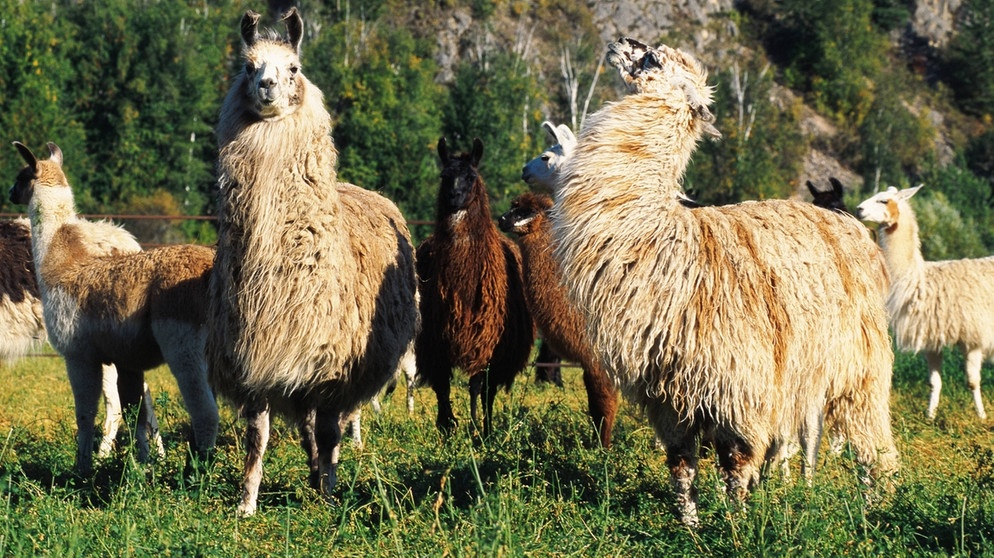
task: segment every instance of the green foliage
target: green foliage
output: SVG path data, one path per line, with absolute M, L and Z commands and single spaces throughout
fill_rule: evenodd
M 772 74 L 769 69 L 752 67 L 740 72 L 736 69 L 719 73 L 713 80 L 718 84 L 712 109 L 716 116 L 716 127 L 724 134 L 720 140 L 703 142 L 693 157 L 685 179 L 685 188 L 694 199 L 705 204 L 724 204 L 753 199 L 787 198 L 793 191 L 807 145 L 800 133 L 796 113 L 799 108 L 784 100 L 775 102 L 771 98 L 773 87 Z
M 488 188 L 492 212 L 496 217 L 506 210 L 511 199 L 526 188 L 520 179 L 522 165 L 537 154 L 542 136 L 532 137 L 525 130 L 540 130 L 540 119 L 529 107 L 538 106 L 546 93 L 519 55 L 512 53 L 492 53 L 475 62 L 464 62 L 457 68 L 455 79 L 449 91 L 449 99 L 443 115 L 443 130 L 453 151 L 470 150 L 473 138 L 478 137 L 484 142 L 484 155 L 480 169 Z
M 76 31 L 57 10 L 48 4 L 13 0 L 0 0 L 0 73 L 0 130 L 4 131 L 5 142 L 0 152 L 0 168 L 5 184 L 9 184 L 24 164 L 9 142 L 15 140 L 22 141 L 40 156 L 46 153 L 45 142 L 55 141 L 66 154 L 68 167 L 73 167 L 81 159 L 80 154 L 85 153 L 85 127 L 74 117 L 71 106 L 73 96 L 71 90 L 77 72 L 68 58 L 75 48 L 74 38 Z M 0 199 L 0 209 L 15 211 L 4 194 Z M 67 168 L 70 179 L 76 177 L 78 168 Z
M 923 163 L 934 148 L 935 131 L 924 114 L 915 117 L 902 101 L 902 94 L 908 90 L 905 86 L 906 72 L 899 70 L 883 71 L 876 82 L 869 111 L 858 128 L 858 141 L 854 142 L 859 151 L 856 167 L 868 183 L 898 184 L 908 176 L 919 173 Z
M 923 252 L 927 259 L 943 259 L 986 256 L 994 253 L 994 209 L 987 202 L 990 195 L 989 184 L 963 167 L 962 163 L 958 162 L 943 167 L 933 164 L 928 166 L 921 178 L 926 187 L 912 201 L 926 192 L 932 194 L 924 198 L 935 204 L 934 208 L 926 210 L 925 217 L 917 213 L 922 230 Z M 932 213 L 935 217 L 929 217 L 927 213 Z
M 960 10 L 963 15 L 958 27 L 958 33 L 953 36 L 944 52 L 946 80 L 954 91 L 957 102 L 965 112 L 976 115 L 994 115 L 994 0 L 966 0 Z
M 305 73 L 324 91 L 331 110 L 337 118 L 334 130 L 335 143 L 339 151 L 339 172 L 342 179 L 382 193 L 396 202 L 410 221 L 432 219 L 438 175 L 434 146 L 441 132 L 441 116 L 445 100 L 444 91 L 434 80 L 437 69 L 431 58 L 430 46 L 402 29 L 390 32 L 380 28 L 364 29 L 364 22 L 343 18 L 324 32 L 304 50 Z

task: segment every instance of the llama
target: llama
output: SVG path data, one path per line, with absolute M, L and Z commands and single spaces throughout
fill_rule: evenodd
M 554 144 L 539 155 L 525 164 L 522 170 L 522 179 L 533 189 L 540 192 L 551 194 L 560 168 L 571 155 L 576 145 L 577 140 L 571 129 L 566 124 L 555 125 L 548 121 L 544 121 L 543 126 L 550 136 L 555 140 Z
M 554 243 L 547 214 L 554 204 L 548 195 L 526 192 L 512 201 L 510 209 L 498 220 L 502 231 L 516 233 L 521 251 L 525 282 L 525 293 L 530 311 L 545 340 L 554 352 L 580 364 L 583 370 L 583 377 L 588 399 L 588 411 L 598 432 L 601 445 L 609 449 L 617 408 L 617 392 L 587 340 L 582 316 L 567 300 L 562 284 L 561 272 L 552 255 Z
M 688 208 L 681 201 L 681 180 L 697 142 L 705 135 L 718 136 L 709 107 L 711 96 L 704 69 L 687 53 L 665 46 L 653 48 L 625 37 L 609 46 L 607 61 L 618 69 L 630 93 L 591 116 L 560 176 L 552 218 L 556 249 L 571 302 L 583 312 L 589 337 L 602 362 L 628 399 L 643 409 L 665 451 L 681 520 L 691 526 L 699 523 L 694 485 L 701 434 L 711 435 L 729 496 L 738 501 L 747 495 L 764 461 L 797 435 L 817 445 L 821 416 L 850 441 L 857 459 L 871 479 L 897 469 L 897 454 L 890 428 L 889 399 L 892 355 L 883 303 L 886 269 L 868 230 L 851 217 L 798 201 L 774 200 L 716 207 Z
M 9 361 L 22 357 L 33 347 L 40 345 L 46 337 L 42 304 L 32 261 L 30 226 L 27 220 L 19 219 L 14 221 L 0 221 L 0 290 L 0 360 Z M 113 364 L 104 364 L 102 390 L 104 395 L 106 416 L 97 453 L 98 458 L 108 457 L 114 448 L 118 431 L 123 420 L 122 407 L 117 385 L 117 371 Z M 141 249 L 130 234 L 111 224 L 98 222 L 90 224 L 92 229 L 103 231 L 116 249 L 134 251 Z M 152 403 L 149 389 L 145 384 L 142 402 L 147 420 L 144 426 L 148 437 L 152 440 L 160 457 L 164 457 L 164 449 Z M 147 454 L 149 448 L 139 448 L 139 453 Z M 95 245 L 90 248 L 96 250 L 102 249 Z
M 84 476 L 91 472 L 97 400 L 102 386 L 101 363 L 113 362 L 118 370 L 117 387 L 125 403 L 137 403 L 143 392 L 145 371 L 166 362 L 176 378 L 192 421 L 195 451 L 203 459 L 213 449 L 218 427 L 218 411 L 207 380 L 204 352 L 205 337 L 206 283 L 213 257 L 212 249 L 193 245 L 165 247 L 154 250 L 112 254 L 90 249 L 94 244 L 86 234 L 93 229 L 76 215 L 72 191 L 62 170 L 63 152 L 53 143 L 48 143 L 49 159 L 39 161 L 24 144 L 14 143 L 27 165 L 18 175 L 9 197 L 14 204 L 27 204 L 31 223 L 33 259 L 50 343 L 65 359 L 76 408 L 77 436 L 76 469 Z M 146 428 L 137 428 L 140 451 L 148 446 Z M 145 407 L 139 408 L 139 425 L 147 422 Z M 147 460 L 147 450 L 139 459 Z
M 476 404 L 482 395 L 484 409 L 483 432 L 487 436 L 492 430 L 492 408 L 497 389 L 502 386 L 509 389 L 515 377 L 526 366 L 534 338 L 534 324 L 528 312 L 522 281 L 521 258 L 516 244 L 499 232 L 491 217 L 486 187 L 477 169 L 483 154 L 483 143 L 474 138 L 472 153 L 450 154 L 442 137 L 437 146 L 442 168 L 437 205 L 435 230 L 417 249 L 417 263 L 420 285 L 423 328 L 417 339 L 416 354 L 418 374 L 433 388 L 438 400 L 437 427 L 448 432 L 457 424 L 450 403 L 450 385 L 452 370 L 456 366 L 468 375 L 472 421 L 480 425 Z
M 555 125 L 548 121 L 543 121 L 543 127 L 554 141 L 553 145 L 525 164 L 522 169 L 522 178 L 534 191 L 552 194 L 554 185 L 560 166 L 569 158 L 576 143 L 576 139 L 571 129 L 566 124 Z M 536 381 L 553 383 L 559 387 L 563 387 L 559 364 L 561 360 L 560 356 L 550 349 L 546 341 L 542 338 L 536 359 L 538 363 L 552 363 L 558 366 L 536 367 Z
M 878 225 L 878 238 L 891 278 L 890 290 L 886 300 L 891 322 L 898 347 L 905 351 L 924 352 L 930 375 L 931 392 L 927 412 L 928 419 L 935 419 L 941 388 L 942 348 L 956 345 L 964 353 L 967 384 L 972 393 L 975 409 L 980 419 L 987 419 L 981 394 L 981 368 L 983 360 L 994 357 L 994 330 L 990 327 L 994 314 L 994 257 L 940 261 L 925 261 L 921 253 L 918 223 L 908 200 L 923 186 L 899 190 L 891 187 L 860 203 L 856 211 L 861 220 Z
M 336 485 L 342 429 L 360 405 L 372 399 L 394 376 L 419 327 L 413 248 L 404 218 L 393 203 L 377 194 L 337 180 L 337 152 L 331 137 L 331 120 L 321 91 L 304 76 L 298 58 L 304 23 L 295 7 L 283 16 L 288 36 L 258 30 L 260 15 L 248 10 L 240 21 L 244 64 L 225 97 L 216 129 L 219 148 L 218 247 L 210 287 L 208 355 L 212 381 L 219 393 L 237 406 L 247 423 L 245 438 L 246 455 L 239 513 L 244 516 L 255 514 L 272 409 L 298 424 L 308 459 L 310 485 L 330 498 Z
M 830 177 L 829 180 L 832 190 L 818 190 L 811 181 L 807 181 L 806 185 L 813 198 L 812 203 L 817 206 L 827 209 L 848 213 L 848 210 L 843 200 L 844 190 L 842 183 L 836 177 Z

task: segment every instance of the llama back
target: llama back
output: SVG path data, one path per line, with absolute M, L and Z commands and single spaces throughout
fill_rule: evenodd
M 994 312 L 994 256 L 976 259 L 924 262 L 920 275 L 915 274 L 896 284 L 888 299 L 888 309 L 893 319 L 894 334 L 898 346 L 907 351 L 941 351 L 943 347 L 959 344 L 968 347 L 982 349 L 985 355 L 994 355 L 994 330 L 988 320 Z M 953 321 L 945 316 L 958 316 Z
M 14 221 L 0 221 L 0 361 L 12 360 L 26 354 L 33 346 L 41 343 L 45 337 L 43 312 L 39 289 L 34 273 L 32 262 L 30 228 L 26 220 L 21 219 Z
M 721 422 L 747 423 L 746 417 L 765 416 L 774 424 L 798 425 L 804 411 L 798 393 L 813 393 L 817 401 L 828 389 L 829 374 L 818 372 L 830 365 L 832 370 L 889 369 L 892 355 L 883 349 L 872 354 L 873 362 L 863 362 L 853 346 L 867 346 L 868 340 L 854 335 L 872 336 L 877 343 L 888 336 L 882 305 L 839 304 L 848 300 L 883 299 L 883 261 L 868 234 L 855 220 L 823 211 L 801 202 L 772 201 L 732 206 L 671 211 L 665 220 L 627 220 L 642 225 L 621 231 L 604 230 L 615 238 L 610 251 L 586 251 L 587 261 L 564 259 L 564 276 L 569 277 L 572 295 L 582 308 L 599 308 L 600 312 L 587 314 L 588 331 L 600 354 L 615 373 L 630 374 L 620 383 L 655 396 L 667 394 L 678 411 L 691 418 L 702 409 Z M 588 244 L 595 245 L 604 239 L 603 234 L 587 229 Z M 648 361 L 665 373 L 640 377 Z M 847 326 L 853 323 L 875 324 L 875 332 Z M 598 217 L 610 223 L 612 208 L 604 207 Z M 782 401 L 796 401 L 800 408 L 782 408 Z M 769 399 L 771 385 L 782 398 Z M 740 397 L 726 398 L 727 392 L 739 393 Z M 687 277 L 696 279 L 691 285 L 681 281 Z M 628 210 L 621 204 L 612 211 Z M 814 285 L 811 276 L 822 278 Z

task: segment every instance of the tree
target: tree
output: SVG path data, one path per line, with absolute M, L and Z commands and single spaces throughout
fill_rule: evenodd
M 958 105 L 966 112 L 977 116 L 994 115 L 994 0 L 966 0 L 960 11 L 958 31 L 951 39 L 944 56 L 946 64 L 945 78 L 954 92 Z

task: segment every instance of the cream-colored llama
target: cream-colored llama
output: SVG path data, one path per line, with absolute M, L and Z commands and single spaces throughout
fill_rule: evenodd
M 930 373 L 931 392 L 927 413 L 930 419 L 935 417 L 941 389 L 942 348 L 955 345 L 964 352 L 967 383 L 972 392 L 976 411 L 981 420 L 986 418 L 981 392 L 981 368 L 983 360 L 994 357 L 994 257 L 928 262 L 922 257 L 917 219 L 908 201 L 922 186 L 900 190 L 892 187 L 869 198 L 857 206 L 857 216 L 862 220 L 879 225 L 878 238 L 889 270 L 891 282 L 887 305 L 897 344 L 902 350 L 925 353 Z
M 694 526 L 698 521 L 694 484 L 700 435 L 710 433 L 729 495 L 745 497 L 762 464 L 783 442 L 799 437 L 817 444 L 821 416 L 852 443 L 857 460 L 875 475 L 897 469 L 897 455 L 890 428 L 889 399 L 892 355 L 883 300 L 886 281 L 883 260 L 866 229 L 852 218 L 793 201 L 748 202 L 732 206 L 691 208 L 682 204 L 681 179 L 698 140 L 705 134 L 715 135 L 705 70 L 686 53 L 664 46 L 654 49 L 629 38 L 609 45 L 608 61 L 619 70 L 631 94 L 591 115 L 570 160 L 561 171 L 553 217 L 558 256 L 571 300 L 585 315 L 587 331 L 601 359 L 629 400 L 643 409 L 665 449 L 682 521 Z
M 353 412 L 375 395 L 393 376 L 416 334 L 418 323 L 414 254 L 405 220 L 395 205 L 383 196 L 337 181 L 337 152 L 331 137 L 331 120 L 320 90 L 302 74 L 299 55 L 304 23 L 294 7 L 283 17 L 288 37 L 258 32 L 259 14 L 248 11 L 241 20 L 244 67 L 233 81 L 223 105 L 216 129 L 219 147 L 218 251 L 211 283 L 210 338 L 207 345 L 213 386 L 239 406 L 247 421 L 245 474 L 239 512 L 248 516 L 256 511 L 271 410 L 284 414 L 298 423 L 308 457 L 311 485 L 330 496 L 335 486 L 342 427 Z
M 50 158 L 39 161 L 25 145 L 14 142 L 27 166 L 20 172 L 9 196 L 14 203 L 27 204 L 31 223 L 33 261 L 43 304 L 47 333 L 52 346 L 64 356 L 75 401 L 77 429 L 77 470 L 84 475 L 91 471 L 97 404 L 105 375 L 100 364 L 113 361 L 119 374 L 115 385 L 125 403 L 138 402 L 145 390 L 144 371 L 167 361 L 175 376 L 192 420 L 196 452 L 203 457 L 213 448 L 218 426 L 217 408 L 207 382 L 204 355 L 204 323 L 206 284 L 214 251 L 202 246 L 175 246 L 144 252 L 119 251 L 104 229 L 77 217 L 72 191 L 62 170 L 62 152 L 53 142 L 48 144 Z M 141 459 L 148 458 L 148 428 L 137 428 L 136 432 Z M 145 406 L 139 409 L 139 425 L 147 422 Z

